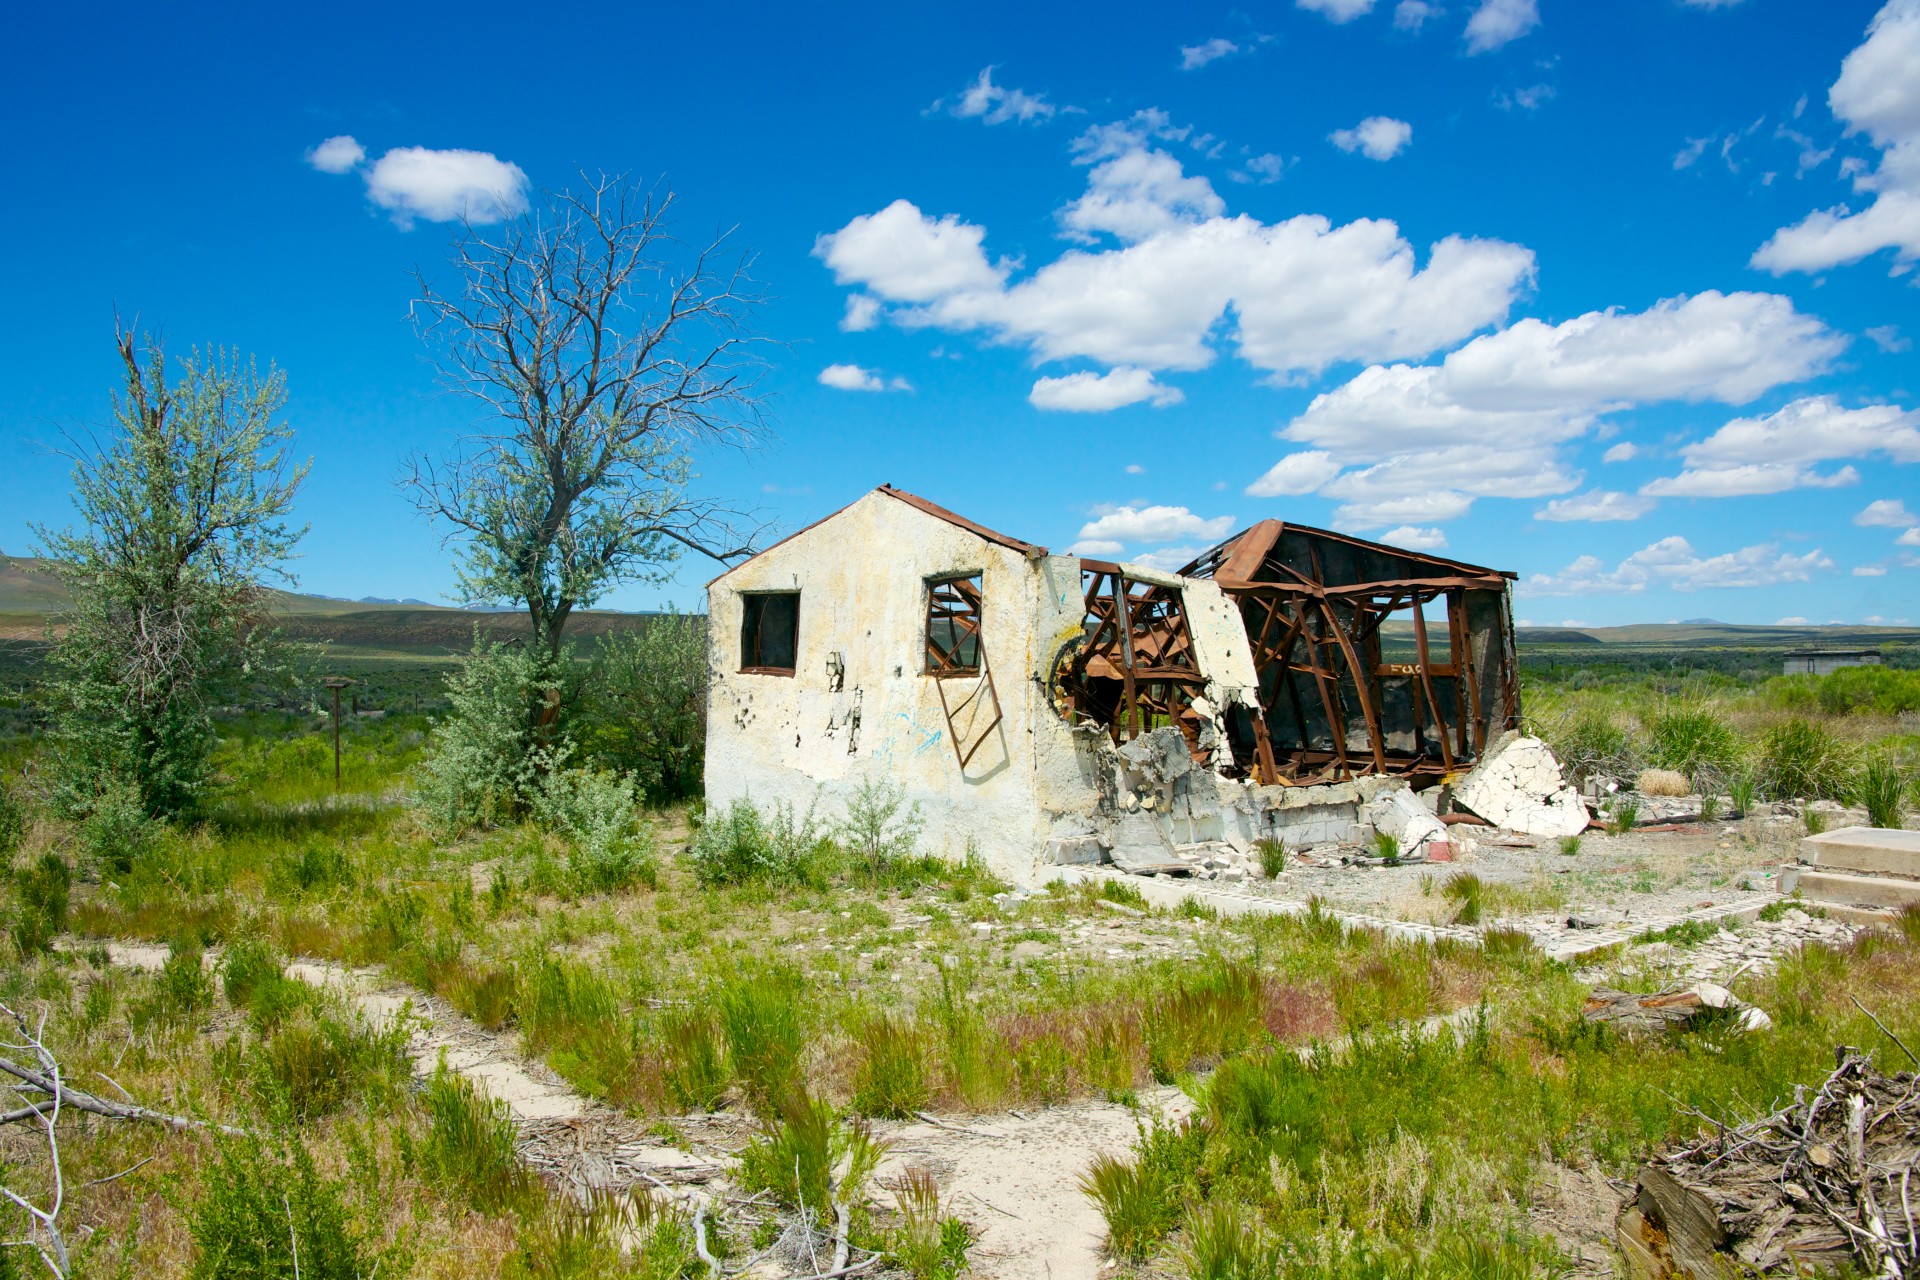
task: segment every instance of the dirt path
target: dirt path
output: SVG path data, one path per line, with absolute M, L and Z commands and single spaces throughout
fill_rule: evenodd
M 945 1128 L 921 1122 L 876 1127 L 876 1133 L 893 1145 L 877 1171 L 877 1180 L 888 1183 L 910 1168 L 924 1168 L 938 1179 L 944 1200 L 979 1232 L 971 1257 L 974 1275 L 1002 1280 L 1095 1280 L 1104 1267 L 1105 1220 L 1080 1187 L 1080 1179 L 1098 1153 L 1127 1155 L 1139 1131 L 1135 1110 L 1107 1102 L 1083 1102 L 1016 1115 L 956 1118 Z M 1177 1119 L 1191 1111 L 1191 1102 L 1176 1089 L 1157 1089 L 1142 1099 L 1147 1109 Z

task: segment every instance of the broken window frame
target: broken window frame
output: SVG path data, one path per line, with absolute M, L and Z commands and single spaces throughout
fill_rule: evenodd
M 1181 589 L 1130 575 L 1119 564 L 1081 559 L 1085 614 L 1082 636 L 1056 665 L 1052 681 L 1054 697 L 1073 721 L 1090 720 L 1103 726 L 1116 745 L 1166 723 L 1179 727 L 1196 759 L 1200 757 L 1200 718 L 1193 708 L 1194 699 L 1203 695 L 1208 679 L 1199 668 Z M 1097 706 L 1095 679 L 1118 682 L 1110 717 L 1105 706 Z
M 983 662 L 983 572 L 944 575 L 926 580 L 927 602 L 925 621 L 923 674 L 936 679 L 976 677 L 981 674 Z M 945 648 L 936 638 L 936 629 L 945 626 L 952 640 Z M 970 640 L 972 653 L 971 662 L 959 660 Z
M 789 590 L 741 592 L 742 604 L 740 673 L 793 677 L 797 671 L 799 646 L 800 590 Z M 767 656 L 765 625 L 769 602 L 775 598 L 790 598 L 792 602 L 791 638 L 787 640 L 792 662 L 785 666 L 751 661 Z

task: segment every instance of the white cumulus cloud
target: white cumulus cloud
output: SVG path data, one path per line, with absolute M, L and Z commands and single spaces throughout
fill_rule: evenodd
M 1920 0 L 1890 0 L 1871 21 L 1865 41 L 1848 54 L 1828 95 L 1828 105 L 1850 134 L 1864 133 L 1882 153 L 1877 168 L 1855 170 L 1854 189 L 1869 199 L 1866 207 L 1856 212 L 1844 205 L 1811 213 L 1799 223 L 1780 229 L 1754 253 L 1751 265 L 1777 273 L 1822 271 L 1890 248 L 1903 265 L 1920 257 Z
M 1833 562 L 1818 548 L 1800 555 L 1781 552 L 1777 544 L 1758 544 L 1715 556 L 1701 557 L 1685 538 L 1671 535 L 1635 552 L 1610 569 L 1597 556 L 1582 555 L 1557 574 L 1532 574 L 1520 584 L 1519 593 L 1529 596 L 1641 593 L 1651 587 L 1688 591 L 1715 588 L 1756 587 L 1809 581 L 1816 573 L 1833 568 Z
M 1329 140 L 1342 150 L 1351 153 L 1357 151 L 1369 158 L 1378 161 L 1391 159 L 1410 143 L 1413 128 L 1408 122 L 1385 116 L 1371 116 L 1353 128 L 1337 130 L 1329 135 Z
M 999 291 L 1006 269 L 989 264 L 982 249 L 985 229 L 962 222 L 955 216 L 930 220 L 913 204 L 901 198 L 874 214 L 855 217 L 840 231 L 818 237 L 813 251 L 834 273 L 837 283 L 863 283 L 879 297 L 898 302 L 924 303 L 955 295 Z
M 1180 389 L 1157 383 L 1151 371 L 1129 366 L 1119 366 L 1103 374 L 1084 371 L 1058 377 L 1042 377 L 1034 383 L 1029 395 L 1030 402 L 1038 408 L 1046 410 L 1088 412 L 1103 412 L 1146 401 L 1158 407 L 1179 403 L 1185 398 Z
M 306 158 L 311 167 L 321 172 L 336 174 L 346 173 L 356 167 L 364 160 L 366 153 L 364 147 L 351 135 L 338 135 L 326 139 L 306 153 Z
M 1297 451 L 1284 457 L 1245 490 L 1250 496 L 1265 497 L 1300 495 L 1315 492 L 1339 474 L 1341 466 L 1328 451 Z
M 876 371 L 866 369 L 856 364 L 837 363 L 826 366 L 819 374 L 817 380 L 820 384 L 840 390 L 874 392 L 889 390 L 912 390 L 911 386 L 904 378 L 896 377 L 889 379 Z
M 1465 513 L 1475 496 L 1545 497 L 1568 492 L 1579 483 L 1559 449 L 1587 432 L 1601 415 L 1639 403 L 1667 400 L 1747 402 L 1771 388 L 1819 373 L 1844 346 L 1844 340 L 1779 295 L 1706 293 L 1663 301 L 1641 313 L 1593 312 L 1553 325 L 1532 318 L 1473 340 L 1435 365 L 1374 365 L 1315 400 L 1279 434 L 1349 467 L 1319 491 L 1344 502 L 1335 519 L 1349 528 L 1446 519 Z
M 1902 499 L 1880 499 L 1870 503 L 1854 517 L 1853 524 L 1864 527 L 1910 528 L 1920 524 L 1920 519 L 1907 510 Z
M 1920 526 L 1908 529 L 1895 540 L 1895 545 L 1907 547 L 1920 547 Z
M 1497 49 L 1531 32 L 1541 23 L 1536 0 L 1481 0 L 1468 21 L 1464 33 L 1469 55 Z
M 1623 441 L 1608 448 L 1603 455 L 1603 462 L 1611 464 L 1630 460 L 1638 455 L 1639 449 L 1634 443 Z
M 1434 551 L 1445 549 L 1448 544 L 1444 531 L 1437 527 L 1424 528 L 1404 524 L 1380 534 L 1378 540 L 1385 543 L 1416 551 Z
M 882 305 L 878 299 L 862 294 L 852 294 L 847 298 L 845 312 L 839 326 L 845 332 L 860 332 L 872 329 L 878 324 Z
M 1223 37 L 1215 37 L 1197 45 L 1181 47 L 1180 69 L 1188 71 L 1199 69 L 1219 59 L 1240 51 L 1240 45 Z
M 1767 416 L 1734 418 L 1705 439 L 1681 449 L 1687 467 L 1677 476 L 1655 480 L 1642 487 L 1642 493 L 1661 496 L 1719 497 L 1775 493 L 1803 487 L 1835 487 L 1858 482 L 1859 476 L 1852 466 L 1823 474 L 1813 469 L 1817 463 L 1882 454 L 1899 463 L 1920 461 L 1920 415 L 1889 404 L 1847 409 L 1833 396 L 1800 397 Z
M 1152 505 L 1143 507 L 1128 505 L 1103 509 L 1095 508 L 1095 518 L 1080 529 L 1076 546 L 1084 546 L 1091 542 L 1110 547 L 1116 544 L 1169 542 L 1186 538 L 1203 540 L 1210 544 L 1226 536 L 1234 527 L 1234 518 L 1230 515 L 1211 518 L 1201 517 L 1183 506 Z
M 1418 32 L 1426 22 L 1441 12 L 1438 6 L 1429 3 L 1425 0 L 1400 0 L 1394 11 L 1393 25 L 1396 29 Z
M 1851 572 L 1854 577 L 1878 577 L 1886 575 L 1887 569 L 1880 565 L 1861 565 L 1853 568 Z
M 1535 519 L 1558 522 L 1607 522 L 1636 520 L 1650 511 L 1657 505 L 1652 499 L 1615 491 L 1591 491 L 1550 502 L 1543 508 L 1535 512 Z
M 527 210 L 528 175 L 516 165 L 487 152 L 456 149 L 438 150 L 415 146 L 390 149 L 366 171 L 367 193 L 374 204 L 389 211 L 395 224 L 406 229 L 417 219 L 440 222 L 463 220 L 479 224 L 498 222 Z

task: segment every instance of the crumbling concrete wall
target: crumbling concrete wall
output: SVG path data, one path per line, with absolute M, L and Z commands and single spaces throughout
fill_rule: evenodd
M 1077 563 L 1066 556 L 1033 559 L 877 491 L 714 581 L 709 588 L 710 698 L 705 792 L 716 809 L 744 796 L 763 809 L 776 801 L 838 820 L 853 789 L 867 778 L 884 779 L 920 808 L 923 849 L 956 860 L 974 851 L 999 875 L 1026 883 L 1047 833 L 1037 796 L 1042 767 L 1063 775 L 1047 784 L 1051 793 L 1084 788 L 1069 729 L 1046 705 L 1043 674 L 1064 629 L 1077 625 L 1080 603 Z M 928 580 L 971 573 L 982 574 L 982 643 L 1003 718 L 961 769 L 935 678 L 924 673 Z M 791 676 L 741 672 L 743 597 L 755 591 L 800 591 L 796 669 Z M 957 725 L 969 747 L 992 714 L 985 697 Z M 980 681 L 962 676 L 945 681 L 949 701 L 958 704 Z

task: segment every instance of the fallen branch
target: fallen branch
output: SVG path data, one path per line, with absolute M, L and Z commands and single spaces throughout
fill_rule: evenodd
M 924 1111 L 916 1111 L 912 1113 L 919 1119 L 940 1129 L 988 1138 L 998 1138 L 1004 1135 L 953 1124 L 943 1121 Z
M 1849 992 L 1848 999 L 1868 1017 L 1881 1032 L 1899 1048 L 1916 1066 L 1920 1066 L 1920 1058 L 1870 1010 Z
M 214 1129 L 229 1136 L 245 1136 L 245 1130 L 157 1111 L 141 1106 L 113 1102 L 67 1084 L 53 1071 L 37 1071 L 0 1056 L 0 1071 L 14 1076 L 33 1088 L 48 1095 L 48 1099 L 0 1115 L 0 1125 L 31 1118 L 55 1107 L 67 1107 L 108 1118 L 156 1124 L 178 1131 Z

